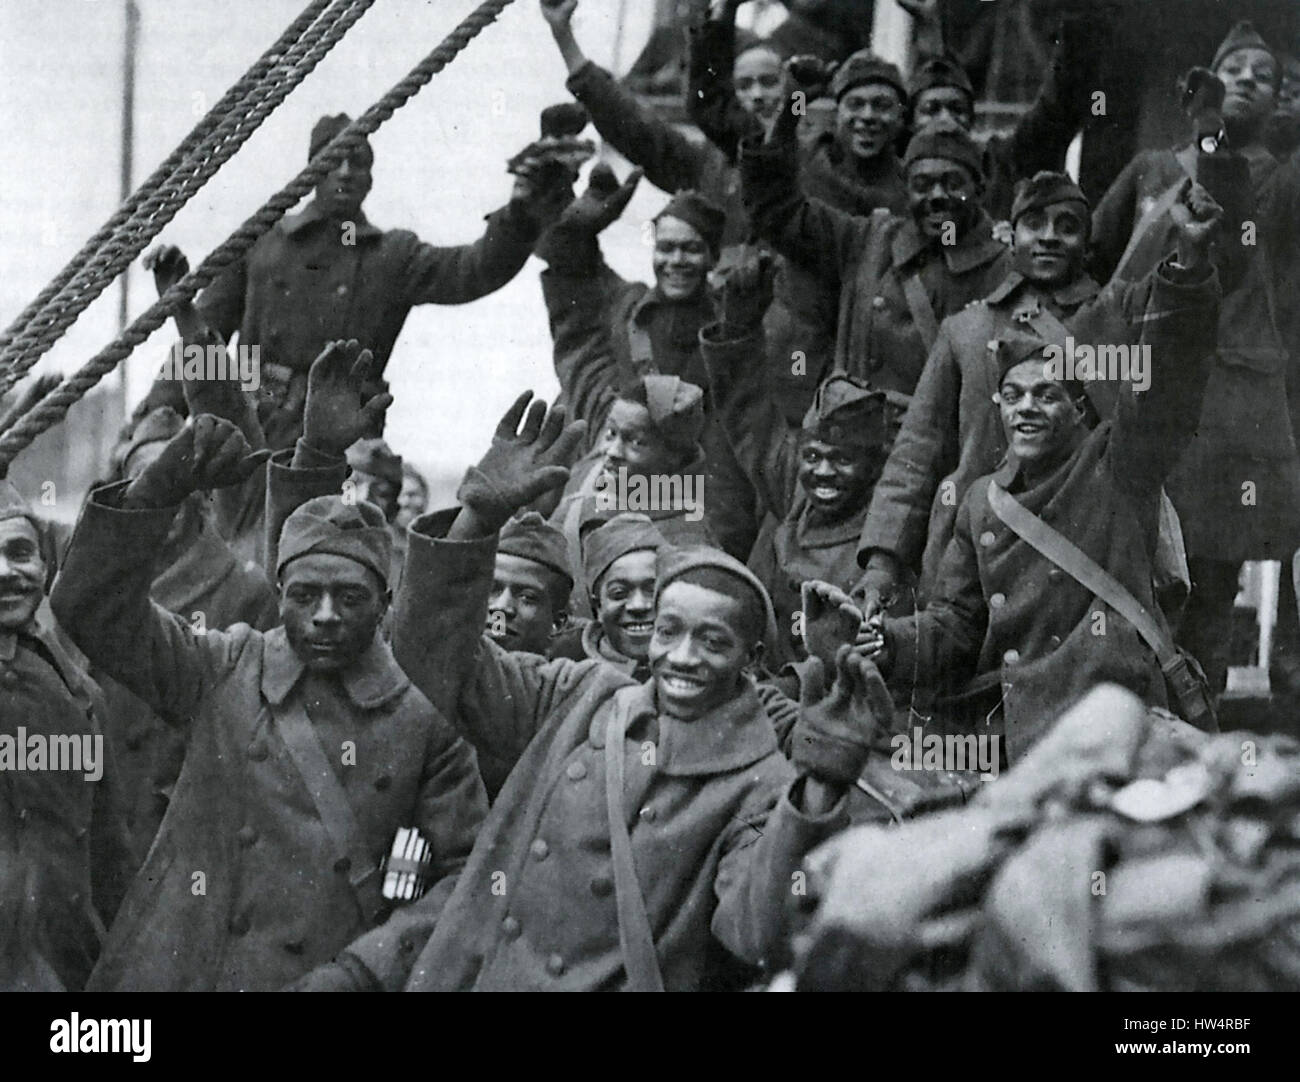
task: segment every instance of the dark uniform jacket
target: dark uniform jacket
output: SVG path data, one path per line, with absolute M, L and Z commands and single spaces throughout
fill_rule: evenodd
M 183 761 L 185 742 L 175 724 L 164 721 L 143 701 L 110 676 L 91 667 L 91 674 L 102 687 L 108 706 L 106 735 L 113 746 L 126 813 L 126 822 L 137 867 L 142 863 L 160 824 Z M 236 560 L 229 547 L 208 524 L 174 561 L 160 569 L 149 590 L 154 603 L 192 624 L 220 631 L 241 622 L 263 632 L 279 624 L 277 597 L 261 568 Z
M 639 685 L 603 661 L 548 661 L 536 655 L 505 653 L 482 635 L 496 540 L 441 541 L 452 515 L 441 513 L 418 520 L 413 529 L 395 630 L 395 650 L 403 665 L 476 745 L 518 758 L 440 921 L 422 932 L 412 924 L 398 937 L 377 931 L 351 949 L 387 987 L 414 990 L 613 990 L 626 985 L 619 936 L 605 792 L 605 734 L 616 700 L 623 699 L 629 712 L 623 813 L 628 820 L 633 860 L 667 990 L 697 990 L 709 977 L 708 958 L 715 943 L 749 964 L 771 957 L 782 932 L 780 914 L 802 854 L 843 823 L 843 804 L 824 816 L 808 817 L 789 802 L 795 771 L 777 749 L 776 736 L 754 686 L 746 682 L 739 696 L 689 725 L 657 714 L 652 684 Z
M 904 293 L 904 278 L 919 275 L 935 324 L 991 291 L 1010 269 L 1007 248 L 992 236 L 990 219 L 981 211 L 977 223 L 952 245 L 935 250 L 922 238 L 913 220 L 880 209 L 865 217 L 848 214 L 800 194 L 796 186 L 796 161 L 787 146 L 746 144 L 741 165 L 746 200 L 758 229 L 785 256 L 817 273 L 825 286 L 839 295 L 839 309 L 835 367 L 886 391 L 902 406 L 919 379 L 929 349 Z
M 159 834 L 117 917 L 90 986 L 98 990 L 276 990 L 336 956 L 345 945 L 387 917 L 378 865 L 399 826 L 416 826 L 432 845 L 436 875 L 425 905 L 437 909 L 467 857 L 486 804 L 472 752 L 406 678 L 379 637 L 329 694 L 303 702 L 303 667 L 279 628 L 264 635 L 244 625 L 197 636 L 186 622 L 148 601 L 149 567 L 135 555 L 158 544 L 167 531 L 172 510 L 116 510 L 118 488 L 97 489 L 87 503 L 51 602 L 56 615 L 88 656 L 166 717 L 190 719 L 185 762 Z M 374 871 L 366 877 L 334 843 L 283 740 L 277 711 L 305 707 L 359 824 L 356 845 Z
M 788 425 L 798 426 L 833 358 L 837 315 L 834 294 L 828 294 L 814 272 L 780 257 L 774 282 L 773 299 L 764 320 L 768 372 Z M 740 106 L 734 92 L 734 29 L 729 20 L 709 20 L 691 32 L 688 113 L 705 135 L 723 155 L 733 175 L 725 205 L 729 216 L 738 201 L 751 243 L 755 239 L 734 168 L 739 159 L 741 139 L 761 133 L 759 123 Z M 866 215 L 881 207 L 900 214 L 907 209 L 901 166 L 891 152 L 865 172 L 839 148 L 831 132 L 816 133 L 810 112 L 800 124 L 801 191 L 848 213 Z
M 1149 303 L 1154 302 L 1158 310 L 1177 301 L 1179 288 L 1157 274 L 1135 284 L 1117 283 L 1103 291 L 1086 275 L 1047 295 L 1013 271 L 990 295 L 944 321 L 873 496 L 858 547 L 862 563 L 873 549 L 893 554 L 905 568 L 920 572 L 917 603 L 924 604 L 930 595 L 936 571 L 949 542 L 958 506 L 974 479 L 996 470 L 1008 448 L 997 405 L 992 401 L 998 382 L 997 342 L 1011 335 L 1031 334 L 1049 312 L 1081 345 L 1124 344 L 1139 346 Z M 1096 381 L 1090 389 L 1099 417 L 1111 414 L 1119 384 Z
M 767 512 L 748 563 L 773 598 L 779 641 L 768 646 L 763 662 L 774 671 L 804 655 L 801 643 L 794 633 L 794 614 L 802 610 L 801 585 L 808 580 L 824 580 L 848 592 L 860 577 L 856 553 L 867 504 L 839 522 L 818 524 L 809 520 L 810 504 L 798 481 L 798 433 L 782 425 L 769 391 L 743 369 L 744 358 L 762 349 L 758 334 L 740 335 L 723 323 L 707 329 L 701 339 L 720 419 L 737 457 L 755 484 Z
M 1284 335 L 1298 301 L 1284 287 L 1283 271 L 1300 249 L 1300 173 L 1262 151 L 1248 161 L 1254 200 L 1255 246 L 1241 245 L 1241 238 L 1229 235 L 1221 243 L 1246 256 L 1243 272 L 1234 283 L 1227 279 L 1217 336 L 1219 363 L 1213 367 L 1196 436 L 1169 481 L 1169 491 L 1181 518 L 1189 556 L 1236 562 L 1249 559 L 1288 559 L 1300 544 L 1300 461 L 1287 407 L 1287 369 L 1298 361 L 1289 355 Z M 1141 152 L 1121 173 L 1094 212 L 1093 241 L 1099 263 L 1109 274 L 1118 264 L 1138 224 L 1163 194 L 1187 176 L 1172 150 Z M 1127 281 L 1139 279 L 1171 248 L 1168 212 L 1149 230 L 1121 274 Z
M 608 412 L 621 386 L 652 373 L 675 375 L 706 390 L 709 381 L 699 346 L 699 330 L 716 317 L 709 297 L 677 304 L 661 298 L 657 290 L 640 283 L 627 283 L 600 262 L 590 278 L 571 265 L 562 273 L 553 268 L 543 271 L 542 282 L 553 338 L 555 370 L 570 418 L 587 420 L 588 454 L 576 463 L 552 521 L 568 535 L 573 566 L 580 567 L 578 540 L 582 525 L 599 516 L 592 494 L 603 456 L 597 451 Z M 679 544 L 681 535 L 718 543 L 744 557 L 758 528 L 754 493 L 716 422 L 710 416 L 702 438 L 702 457 L 679 471 L 683 476 L 704 479 L 703 519 L 684 504 L 641 509 L 670 533 L 669 540 Z M 587 614 L 586 593 L 575 587 L 574 598 L 579 614 Z
M 207 324 L 228 338 L 238 328 L 242 346 L 260 345 L 262 365 L 275 364 L 305 374 L 314 358 L 332 340 L 355 338 L 374 353 L 378 373 L 382 372 L 410 309 L 418 304 L 463 304 L 490 294 L 509 282 L 527 261 L 537 228 L 512 205 L 490 214 L 485 234 L 473 244 L 447 247 L 429 246 L 408 230 L 380 230 L 358 213 L 353 243 L 343 243 L 340 229 L 321 214 L 313 201 L 299 214 L 287 216 L 256 242 L 247 255 L 204 291 L 196 304 Z
M 1153 615 L 1158 612 L 1153 595 L 1152 565 L 1158 529 L 1160 487 L 1193 434 L 1208 375 L 1219 293 L 1217 274 L 1199 282 L 1162 290 L 1148 305 L 1144 336 L 1153 346 L 1152 382 L 1147 392 L 1119 398 L 1114 417 L 1087 434 L 1071 456 L 1047 476 L 1027 484 L 1013 455 L 992 475 L 974 480 L 958 510 L 951 541 L 939 567 L 931 603 L 916 616 L 888 619 L 885 626 L 893 651 L 891 678 L 943 693 L 957 691 L 971 678 L 989 693 L 971 700 L 978 733 L 1001 720 L 1008 757 L 1014 762 L 1062 711 L 1096 683 L 1113 680 L 1158 705 L 1164 705 L 1163 675 L 1152 651 L 1125 619 L 1010 530 L 989 508 L 988 491 L 991 479 L 1108 571 Z
M 7 990 L 80 990 L 89 976 L 129 880 L 130 865 L 112 754 L 101 728 L 104 706 L 99 690 L 53 636 L 34 621 L 21 629 L 0 631 L 0 736 L 8 746 L 0 773 L 0 890 L 5 926 L 0 932 L 0 988 Z M 33 770 L 34 759 L 19 757 L 19 743 L 32 752 L 35 738 L 45 750 L 44 768 Z M 92 781 L 84 740 L 89 737 L 100 777 Z M 84 770 L 52 769 L 56 752 L 62 766 L 81 764 Z M 76 742 L 78 758 L 71 757 L 70 740 Z

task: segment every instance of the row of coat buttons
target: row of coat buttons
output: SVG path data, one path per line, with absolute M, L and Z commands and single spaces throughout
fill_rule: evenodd
M 564 960 L 559 954 L 551 954 L 544 965 L 548 973 L 555 977 L 561 976 L 566 968 Z M 502 923 L 502 928 L 507 937 L 513 939 L 518 937 L 521 931 L 521 924 L 514 916 L 507 916 Z
M 263 762 L 269 757 L 269 750 L 265 741 L 256 741 L 249 746 L 247 752 L 248 758 L 255 762 Z M 386 774 L 381 774 L 373 782 L 375 788 L 381 792 L 390 789 L 392 782 L 392 777 Z

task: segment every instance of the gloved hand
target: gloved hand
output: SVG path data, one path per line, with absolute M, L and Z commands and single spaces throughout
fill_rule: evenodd
M 809 656 L 818 658 L 826 665 L 833 665 L 840 646 L 854 642 L 863 619 L 861 613 L 846 593 L 831 584 L 822 581 L 810 580 L 803 583 L 801 589 L 801 604 L 803 616 L 803 641 Z
M 722 274 L 714 292 L 723 324 L 736 331 L 748 331 L 758 327 L 773 299 L 773 285 L 776 273 L 776 265 L 769 252 L 757 251 L 748 254 Z
M 852 591 L 853 597 L 858 600 L 864 619 L 869 620 L 889 609 L 897 598 L 900 586 L 900 576 L 896 560 L 886 552 L 872 552 L 863 575 Z
M 252 451 L 245 437 L 232 422 L 203 413 L 169 441 L 160 456 L 151 462 L 128 486 L 123 497 L 123 508 L 161 508 L 178 506 L 191 493 L 242 484 L 271 454 L 268 450 Z
M 836 654 L 836 678 L 828 694 L 824 692 L 824 667 L 820 659 L 809 659 L 801 688 L 799 718 L 793 730 L 791 759 L 798 770 L 829 782 L 851 785 L 857 780 L 866 764 L 879 729 L 889 727 L 893 708 L 892 701 L 884 682 L 874 664 L 844 644 Z
M 516 512 L 552 489 L 563 485 L 569 477 L 568 465 L 585 431 L 585 422 L 579 421 L 566 426 L 564 407 L 555 405 L 548 411 L 545 402 L 538 400 L 529 407 L 533 392 L 527 390 L 512 405 L 499 423 L 490 447 L 478 464 L 468 470 L 457 494 L 458 501 L 473 514 L 480 529 L 496 532 Z

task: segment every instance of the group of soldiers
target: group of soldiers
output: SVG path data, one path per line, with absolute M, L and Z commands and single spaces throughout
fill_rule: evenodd
M 0 769 L 0 986 L 97 990 L 696 990 L 752 987 L 791 963 L 807 855 L 850 825 L 923 815 L 964 801 L 1041 744 L 1060 715 L 1105 683 L 1211 733 L 1227 670 L 1226 634 L 1243 560 L 1289 559 L 1300 546 L 1300 466 L 1288 397 L 1300 343 L 1294 279 L 1300 266 L 1300 68 L 1245 22 L 1185 82 L 1190 141 L 1137 156 L 1104 193 L 1087 193 L 1063 171 L 1066 148 L 1088 119 L 1093 46 L 1085 17 L 1069 16 L 1039 97 L 1009 135 L 977 141 L 972 80 L 941 43 L 934 0 L 909 2 L 925 51 L 910 77 L 866 49 L 829 64 L 735 32 L 739 0 L 719 0 L 689 26 L 687 109 L 704 142 L 666 122 L 584 54 L 571 25 L 578 0 L 540 0 L 576 100 L 543 113 L 541 137 L 511 160 L 512 195 L 473 244 L 440 248 L 369 223 L 362 209 L 375 161 L 365 145 L 323 178 L 306 210 L 284 219 L 174 320 L 183 344 L 260 346 L 259 389 L 189 371 L 159 379 L 136 411 L 68 539 L 6 481 L 0 494 L 0 731 L 103 738 L 103 776 Z M 470 303 L 508 282 L 537 255 L 561 394 L 550 406 L 521 393 L 447 508 L 427 511 L 428 488 L 382 440 L 390 354 L 413 305 Z M 652 223 L 651 284 L 622 280 L 602 259 L 599 234 L 622 214 L 642 176 L 670 197 Z M 904 783 L 888 776 L 891 741 L 915 733 L 978 737 L 995 748 L 991 772 L 943 763 Z M 575 193 L 587 122 L 634 167 L 623 182 L 603 163 Z M 148 260 L 162 292 L 187 271 L 185 256 L 165 247 Z M 312 129 L 312 157 L 351 123 L 333 115 Z

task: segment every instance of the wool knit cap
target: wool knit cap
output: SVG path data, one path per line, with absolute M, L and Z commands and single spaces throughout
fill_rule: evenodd
M 694 546 L 682 548 L 664 547 L 659 550 L 656 566 L 656 605 L 666 587 L 690 571 L 705 569 L 721 572 L 730 579 L 735 580 L 737 589 L 746 591 L 757 600 L 764 615 L 765 628 L 761 637 L 764 642 L 775 643 L 777 639 L 775 611 L 767 590 L 755 574 L 745 565 L 720 549 L 707 546 Z
M 887 442 L 886 397 L 883 392 L 870 389 L 863 381 L 847 375 L 833 374 L 819 386 L 812 402 L 803 419 L 802 430 L 812 437 L 829 443 L 846 444 L 862 447 L 881 447 Z
M 896 89 L 902 102 L 906 104 L 908 97 L 906 86 L 900 69 L 892 63 L 864 49 L 850 55 L 835 71 L 829 87 L 831 96 L 838 102 L 849 90 L 866 83 L 879 82 L 889 85 Z
M 1081 189 L 1067 174 L 1049 171 L 1040 171 L 1031 178 L 1022 179 L 1016 186 L 1010 218 L 1013 225 L 1023 213 L 1035 209 L 1039 209 L 1055 203 L 1071 201 L 1081 203 L 1086 211 L 1091 206 Z
M 0 483 L 0 521 L 16 518 L 26 518 L 39 533 L 43 533 L 43 527 L 31 506 L 10 481 L 3 479 Z
M 911 77 L 910 95 L 914 103 L 917 95 L 925 90 L 941 87 L 951 87 L 961 90 L 973 102 L 975 95 L 972 84 L 965 70 L 955 57 L 946 52 L 942 54 L 924 59 L 914 71 Z
M 346 112 L 338 115 L 321 117 L 313 127 L 310 138 L 309 159 L 313 158 L 341 132 L 352 123 L 352 119 Z M 372 160 L 373 150 L 367 138 L 362 144 Z
M 638 513 L 621 513 L 589 531 L 582 539 L 583 571 L 587 592 L 594 593 L 600 579 L 614 562 L 631 552 L 651 550 L 656 552 L 667 543 L 649 517 Z
M 287 519 L 282 529 L 276 572 L 278 577 L 292 560 L 310 554 L 329 554 L 347 557 L 374 571 L 387 588 L 389 583 L 392 545 L 391 537 L 383 512 L 376 506 L 366 501 L 346 502 L 340 494 L 316 497 L 300 506 Z
M 510 519 L 499 532 L 497 551 L 531 561 L 559 574 L 567 583 L 566 592 L 573 590 L 574 576 L 570 566 L 567 540 L 562 531 L 551 525 L 536 511 L 527 511 Z
M 673 217 L 688 224 L 700 234 L 715 257 L 719 254 L 726 221 L 725 211 L 703 195 L 693 190 L 683 190 L 675 195 L 653 220 L 657 223 L 664 217 Z
M 999 385 L 1009 371 L 1023 361 L 1033 359 L 1048 359 L 1042 355 L 1049 346 L 1056 346 L 1063 361 L 1067 356 L 1065 341 L 1048 341 L 1037 335 L 1015 332 L 995 341 Z M 1086 393 L 1086 381 L 1063 379 L 1061 381 L 1073 398 Z
M 977 177 L 983 177 L 983 153 L 981 148 L 963 128 L 951 121 L 936 121 L 913 136 L 908 144 L 903 161 L 904 168 L 909 167 L 916 160 L 928 158 L 939 158 L 954 161 L 967 167 Z

